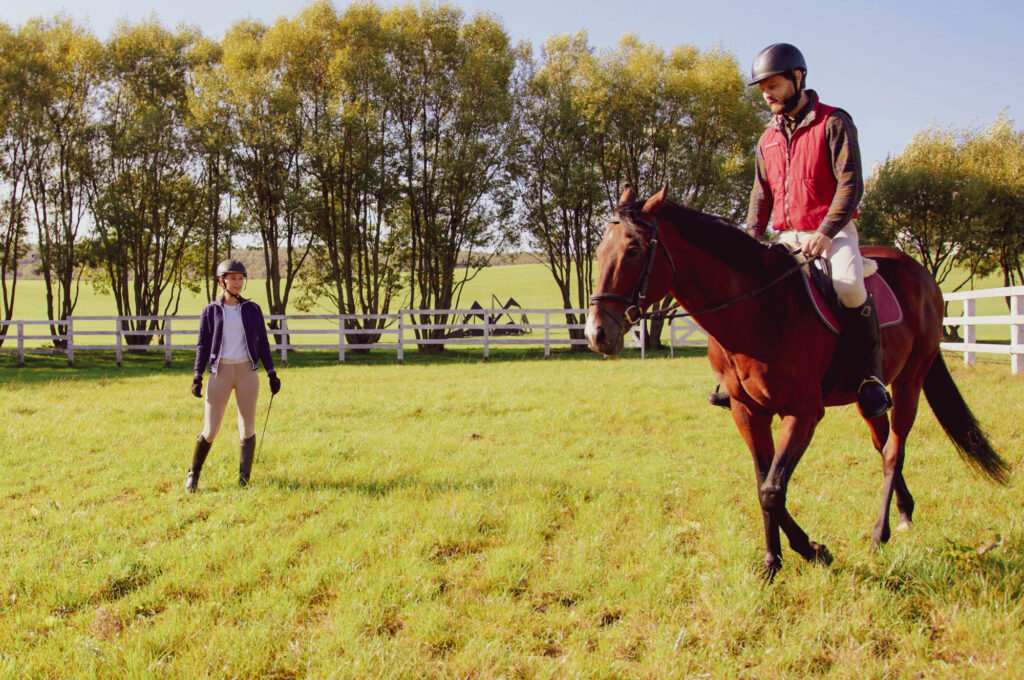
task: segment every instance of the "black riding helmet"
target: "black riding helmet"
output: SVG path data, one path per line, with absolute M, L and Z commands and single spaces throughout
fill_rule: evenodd
M 797 70 L 801 70 L 806 74 L 807 68 L 805 59 L 799 49 L 789 43 L 775 43 L 761 50 L 755 57 L 751 70 L 751 79 L 747 82 L 747 86 L 753 86 L 773 76 L 789 74 Z
M 216 272 L 216 279 L 219 279 L 229 273 L 239 273 L 247 277 L 247 272 L 243 263 L 234 259 L 225 259 L 218 264 Z

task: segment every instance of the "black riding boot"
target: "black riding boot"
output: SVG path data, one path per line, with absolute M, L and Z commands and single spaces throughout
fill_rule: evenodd
M 855 344 L 854 351 L 859 353 L 859 383 L 857 396 L 858 406 L 863 417 L 869 419 L 884 414 L 892 404 L 891 398 L 885 388 L 882 368 L 880 331 L 877 312 L 870 294 L 865 303 L 859 307 L 846 310 L 846 328 Z
M 240 449 L 239 476 L 239 486 L 244 488 L 248 484 L 254 458 L 256 439 L 255 434 L 241 442 Z
M 201 470 L 211 447 L 212 443 L 205 440 L 201 433 L 197 438 L 191 466 L 189 470 L 185 488 L 186 492 L 193 492 L 197 491 L 198 483 Z

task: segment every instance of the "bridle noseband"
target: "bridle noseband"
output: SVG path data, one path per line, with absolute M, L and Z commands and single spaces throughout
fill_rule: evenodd
M 660 244 L 675 277 L 676 268 L 668 248 L 658 237 L 658 222 L 656 217 L 650 222 L 637 218 L 632 218 L 633 221 L 649 229 L 650 234 L 645 261 L 641 274 L 629 296 L 610 293 L 597 293 L 590 296 L 589 305 L 597 307 L 610 317 L 615 318 L 619 317 L 602 304 L 603 301 L 612 301 L 625 303 L 627 307 L 624 311 L 619 322 L 620 327 L 624 330 L 638 322 L 643 314 L 642 310 L 653 265 L 656 246 Z M 615 224 L 619 223 L 620 219 L 611 219 L 611 223 Z

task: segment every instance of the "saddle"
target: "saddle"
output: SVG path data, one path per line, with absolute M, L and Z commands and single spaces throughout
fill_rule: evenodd
M 803 282 L 818 318 L 834 335 L 840 335 L 841 325 L 838 319 L 840 305 L 833 286 L 830 273 L 825 269 L 828 263 L 820 258 L 801 268 Z M 895 295 L 883 277 L 877 273 L 878 267 L 876 261 L 864 257 L 864 282 L 869 295 L 873 298 L 878 315 L 879 327 L 883 328 L 900 324 L 903 320 L 902 309 Z

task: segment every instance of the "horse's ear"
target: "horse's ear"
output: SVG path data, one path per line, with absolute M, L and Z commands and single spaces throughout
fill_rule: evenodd
M 644 205 L 642 212 L 646 214 L 657 214 L 662 208 L 667 198 L 668 183 L 666 182 L 661 190 L 649 198 Z
M 636 200 L 636 193 L 632 185 L 627 183 L 624 190 L 619 199 L 618 206 L 623 206 Z

